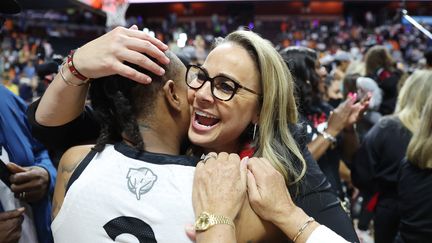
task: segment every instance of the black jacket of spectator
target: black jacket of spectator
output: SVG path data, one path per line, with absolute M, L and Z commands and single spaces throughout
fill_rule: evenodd
M 402 123 L 396 116 L 388 116 L 383 118 L 376 124 L 372 128 L 366 135 L 359 150 L 356 155 L 352 165 L 352 180 L 354 185 L 367 195 L 372 195 L 379 192 L 378 201 L 374 210 L 375 219 L 374 223 L 375 227 L 375 241 L 380 243 L 393 242 L 395 236 L 399 225 L 399 217 L 397 211 L 397 177 L 400 166 L 400 161 L 405 157 L 408 144 L 412 136 L 412 134 Z
M 360 148 L 356 155 L 352 165 L 352 177 L 354 185 L 358 188 L 363 191 L 372 193 L 379 192 L 381 196 L 387 196 L 395 197 L 396 193 L 397 174 L 400 167 L 400 162 L 405 156 L 407 147 L 412 135 L 412 134 L 401 122 L 396 116 L 388 116 L 383 118 L 376 124 L 372 128 L 365 136 Z
M 417 243 L 432 242 L 432 169 L 420 169 L 405 159 L 403 160 L 399 174 L 398 183 L 398 208 L 400 216 L 400 221 L 399 234 L 394 243 Z
M 388 115 L 394 112 L 397 100 L 398 93 L 397 86 L 402 75 L 402 74 L 399 70 L 391 71 L 382 69 L 378 71 L 376 75 L 369 78 L 374 79 L 383 92 L 383 99 L 379 109 L 379 112 L 383 115 Z

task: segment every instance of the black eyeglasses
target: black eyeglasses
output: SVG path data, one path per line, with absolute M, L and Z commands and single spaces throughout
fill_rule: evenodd
M 213 96 L 218 99 L 224 101 L 228 101 L 233 98 L 236 93 L 239 89 L 243 89 L 252 93 L 256 95 L 261 96 L 260 94 L 255 91 L 241 85 L 237 82 L 225 76 L 221 75 L 212 78 L 208 75 L 207 71 L 199 66 L 195 65 L 188 65 L 185 79 L 188 86 L 193 89 L 198 90 L 203 86 L 206 81 L 209 81 L 211 85 L 211 91 Z

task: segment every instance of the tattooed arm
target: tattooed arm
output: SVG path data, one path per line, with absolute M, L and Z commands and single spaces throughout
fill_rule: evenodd
M 57 179 L 54 191 L 52 213 L 52 220 L 57 215 L 62 205 L 66 191 L 66 187 L 72 174 L 77 167 L 84 158 L 90 151 L 93 145 L 85 145 L 73 147 L 66 151 L 63 155 L 58 166 Z

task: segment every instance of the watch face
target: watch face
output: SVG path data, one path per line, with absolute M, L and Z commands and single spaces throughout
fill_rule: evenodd
M 208 229 L 210 225 L 210 221 L 209 214 L 205 212 L 202 212 L 199 217 L 195 223 L 195 230 L 200 230 L 202 231 Z

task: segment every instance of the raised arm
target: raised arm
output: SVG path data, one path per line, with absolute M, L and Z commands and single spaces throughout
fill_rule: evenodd
M 164 55 L 163 51 L 167 50 L 167 46 L 160 41 L 138 30 L 135 25 L 128 29 L 119 27 L 92 41 L 77 49 L 73 56 L 73 64 L 78 72 L 84 76 L 91 79 L 115 74 L 119 74 L 141 83 L 148 83 L 152 80 L 147 76 L 124 64 L 125 61 L 131 63 L 136 64 L 157 74 L 162 75 L 164 71 L 161 67 L 144 55 L 145 54 L 152 57 L 160 63 L 165 64 L 170 60 Z M 83 81 L 72 74 L 66 64 L 60 67 L 62 73 L 57 74 L 41 99 L 35 111 L 35 121 L 41 125 L 51 127 L 63 125 L 74 120 L 83 112 L 89 84 L 83 84 Z

